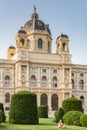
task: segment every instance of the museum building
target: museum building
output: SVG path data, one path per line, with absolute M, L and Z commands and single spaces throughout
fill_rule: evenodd
M 23 27 L 17 32 L 15 40 L 15 46 L 9 46 L 7 52 L 7 59 L 0 59 L 0 100 L 4 105 L 4 107 L 6 114 L 9 112 L 10 101 L 13 94 L 19 91 L 26 90 L 33 92 L 37 95 L 37 102 L 38 106 L 43 105 L 47 105 L 50 111 L 51 110 L 55 110 L 62 106 L 62 101 L 65 99 L 73 96 L 81 100 L 84 110 L 84 112 L 87 112 L 87 65 L 72 64 L 70 51 L 69 50 L 69 38 L 66 34 L 62 34 L 56 38 L 56 52 L 52 54 L 52 35 L 48 24 L 39 19 L 39 15 L 37 13 L 35 9 L 34 12 L 31 16 L 31 19 L 25 23 Z

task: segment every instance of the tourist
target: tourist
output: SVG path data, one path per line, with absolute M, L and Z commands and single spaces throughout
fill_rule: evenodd
M 58 128 L 64 128 L 62 120 L 60 119 L 58 123 Z

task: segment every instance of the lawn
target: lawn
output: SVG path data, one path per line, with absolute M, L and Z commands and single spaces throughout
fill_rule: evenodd
M 44 119 L 40 118 L 39 123 L 39 125 L 27 125 L 13 124 L 9 124 L 8 122 L 6 123 L 1 123 L 0 126 L 0 130 L 63 130 L 59 128 L 58 129 L 57 123 L 53 122 L 53 118 L 47 118 L 49 119 L 43 118 Z M 62 129 L 65 130 L 87 130 L 87 128 L 83 127 L 73 126 L 66 126 L 65 124 L 65 128 Z

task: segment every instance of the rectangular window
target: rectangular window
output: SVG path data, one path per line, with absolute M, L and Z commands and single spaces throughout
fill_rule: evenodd
M 9 108 L 10 107 L 5 107 L 5 111 L 6 109 L 8 112 Z
M 30 68 L 30 72 L 35 73 L 36 72 L 36 68 L 32 68 L 34 67 Z
M 74 76 L 74 73 L 72 73 L 72 76 Z
M 80 73 L 80 77 L 83 77 L 85 75 L 82 73 Z
M 42 72 L 45 73 L 46 73 L 46 69 L 42 69 Z
M 57 73 L 57 70 L 53 70 L 53 73 Z

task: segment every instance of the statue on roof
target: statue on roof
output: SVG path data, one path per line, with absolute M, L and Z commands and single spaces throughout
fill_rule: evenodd
M 34 4 L 34 13 L 36 13 L 36 6 Z

